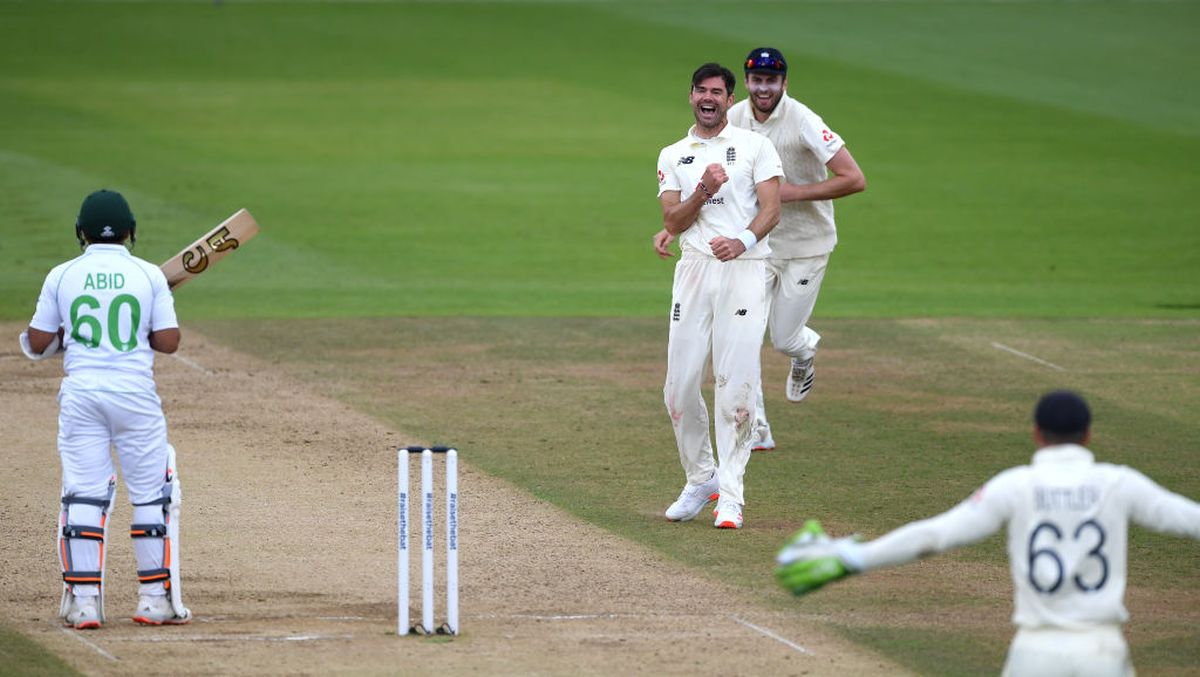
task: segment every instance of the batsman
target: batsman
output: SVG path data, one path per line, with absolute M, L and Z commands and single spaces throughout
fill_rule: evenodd
M 53 268 L 47 275 L 27 331 L 20 335 L 21 350 L 33 361 L 64 354 L 64 374 L 58 395 L 59 425 L 57 444 L 63 468 L 58 540 L 63 586 L 60 616 L 74 629 L 98 629 L 104 621 L 105 554 L 109 523 L 115 503 L 116 480 L 111 452 L 115 448 L 132 508 L 131 528 L 139 581 L 139 601 L 132 620 L 144 625 L 184 624 L 192 618 L 181 597 L 178 523 L 181 495 L 173 448 L 168 442 L 166 424 L 153 376 L 154 351 L 173 354 L 181 343 L 172 292 L 160 268 L 131 254 L 137 226 L 131 209 L 120 193 L 100 189 L 84 199 L 74 229 L 83 254 Z

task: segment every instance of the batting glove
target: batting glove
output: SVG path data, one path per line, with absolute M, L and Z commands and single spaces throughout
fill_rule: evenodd
M 801 530 L 792 535 L 777 555 L 774 574 L 780 585 L 799 596 L 817 589 L 830 582 L 835 581 L 856 572 L 846 565 L 838 553 L 839 548 L 855 545 L 852 538 L 832 540 L 826 535 L 818 521 L 809 519 Z

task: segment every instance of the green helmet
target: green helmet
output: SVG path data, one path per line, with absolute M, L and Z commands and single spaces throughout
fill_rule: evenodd
M 86 246 L 87 242 L 102 243 L 121 243 L 128 233 L 132 244 L 135 240 L 136 221 L 128 204 L 120 193 L 104 189 L 89 194 L 82 203 L 76 223 L 76 234 L 81 246 Z

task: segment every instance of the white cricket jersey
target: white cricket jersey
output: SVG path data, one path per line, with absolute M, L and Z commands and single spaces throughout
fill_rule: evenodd
M 739 101 L 728 110 L 728 119 L 731 124 L 763 134 L 770 139 L 782 159 L 785 181 L 794 184 L 811 184 L 828 179 L 827 163 L 844 145 L 843 140 L 826 125 L 820 116 L 803 104 L 787 95 L 785 90 L 778 105 L 765 122 L 759 123 L 755 118 L 749 100 Z M 782 202 L 779 224 L 771 235 L 773 258 L 799 258 L 817 256 L 831 252 L 837 244 L 833 200 Z
M 679 236 L 681 251 L 693 251 L 714 258 L 709 243 L 715 237 L 735 238 L 750 225 L 759 212 L 756 189 L 758 183 L 784 175 L 781 161 L 770 141 L 762 135 L 727 124 L 718 135 L 708 140 L 694 135 L 694 126 L 683 139 L 663 149 L 658 158 L 659 197 L 666 191 L 680 191 L 680 200 L 686 200 L 695 192 L 708 165 L 714 163 L 723 164 L 729 179 L 702 207 L 697 221 Z M 746 259 L 764 259 L 771 251 L 769 234 L 738 258 Z
M 1014 623 L 1023 628 L 1086 629 L 1100 625 L 1116 625 L 1129 618 L 1123 602 L 1126 580 L 1128 521 L 1152 530 L 1200 539 L 1200 504 L 1166 490 L 1133 468 L 1096 462 L 1091 451 L 1071 444 L 1043 448 L 1034 454 L 1031 464 L 1000 472 L 962 504 L 936 517 L 909 524 L 865 545 L 858 552 L 864 570 L 898 564 L 985 538 L 1006 525 L 1008 551 L 1014 588 Z
M 83 254 L 52 269 L 45 280 L 30 327 L 47 332 L 57 332 L 60 326 L 64 327 L 64 369 L 67 379 L 74 387 L 125 392 L 154 392 L 153 354 L 148 337 L 150 332 L 178 327 L 172 296 L 165 277 L 158 267 L 133 255 L 121 244 L 90 244 Z

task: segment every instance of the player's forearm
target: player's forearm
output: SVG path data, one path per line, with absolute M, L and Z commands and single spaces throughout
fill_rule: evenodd
M 980 540 L 996 532 L 1001 527 L 1001 521 L 992 515 L 985 514 L 969 501 L 937 516 L 905 525 L 873 541 L 859 545 L 854 554 L 858 561 L 850 561 L 846 564 L 864 571 L 903 564 Z
M 695 191 L 687 199 L 669 206 L 663 206 L 663 226 L 672 236 L 677 236 L 692 226 L 697 220 L 704 203 L 707 198 L 701 191 Z
M 46 350 L 56 336 L 62 337 L 62 330 L 60 329 L 58 333 L 52 332 L 48 332 L 29 327 L 27 332 L 30 349 L 35 353 L 40 354 Z
M 770 233 L 779 222 L 780 216 L 780 211 L 778 203 L 761 207 L 759 212 L 747 227 L 760 241 Z
M 181 337 L 181 331 L 177 328 L 171 328 L 151 332 L 149 335 L 149 343 L 151 348 L 158 352 L 169 354 L 176 352 L 180 343 Z
M 865 190 L 866 184 L 864 175 L 860 172 L 855 174 L 833 176 L 823 181 L 812 184 L 794 184 L 786 183 L 781 188 L 781 202 L 833 200 Z

